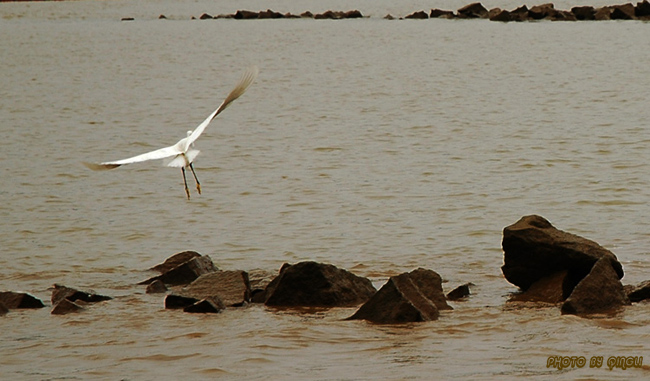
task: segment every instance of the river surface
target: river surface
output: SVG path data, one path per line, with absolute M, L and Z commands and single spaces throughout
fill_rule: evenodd
M 589 238 L 612 250 L 624 265 L 626 285 L 650 279 L 650 64 L 650 24 L 636 21 L 495 23 L 485 20 L 383 20 L 386 13 L 398 17 L 420 10 L 460 8 L 458 1 L 265 1 L 150 0 L 0 3 L 0 138 L 2 142 L 0 194 L 0 290 L 26 291 L 49 304 L 41 310 L 13 310 L 0 319 L 0 380 L 82 379 L 175 380 L 230 379 L 267 380 L 540 379 L 647 379 L 650 375 L 650 303 L 636 304 L 615 317 L 582 318 L 561 315 L 558 308 L 511 308 L 505 301 L 517 289 L 502 277 L 502 229 L 528 214 L 540 214 L 560 229 Z M 379 287 L 391 276 L 423 266 L 441 274 L 446 292 L 465 282 L 473 282 L 472 296 L 432 322 L 394 327 L 342 320 L 356 310 L 347 308 L 312 311 L 275 310 L 256 305 L 207 316 L 164 310 L 162 295 L 149 295 L 136 283 L 153 275 L 145 270 L 184 249 L 209 255 L 219 268 L 277 271 L 284 262 L 325 261 L 371 279 Z M 80 162 L 117 160 L 175 143 L 215 109 L 249 64 L 260 67 L 258 81 L 208 127 L 196 144 L 203 151 L 194 164 L 204 192 L 186 200 L 180 170 L 149 162 L 93 173 Z M 352 20 L 190 20 L 201 15 L 266 10 L 295 13 L 359 9 L 368 18 Z M 50 287 L 54 282 L 115 297 L 77 314 L 51 316 Z M 644 356 L 643 369 L 546 368 L 548 356 L 604 356 Z M 486 7 L 517 8 L 519 1 L 483 2 Z M 585 4 L 562 1 L 556 9 Z

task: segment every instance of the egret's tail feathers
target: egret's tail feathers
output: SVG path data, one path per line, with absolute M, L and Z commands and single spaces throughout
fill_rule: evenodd
M 113 169 L 118 167 L 122 165 L 118 164 L 106 164 L 96 163 L 82 162 L 83 165 L 92 170 L 96 171 Z

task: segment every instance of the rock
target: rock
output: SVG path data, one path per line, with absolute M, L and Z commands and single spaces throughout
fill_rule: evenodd
M 511 21 L 522 22 L 522 21 L 526 21 L 528 18 L 528 11 L 529 11 L 526 5 L 523 5 L 510 12 Z
M 225 309 L 224 305 L 221 300 L 217 297 L 208 297 L 193 304 L 184 308 L 184 312 L 193 313 L 218 313 Z
M 465 6 L 457 10 L 458 16 L 464 18 L 488 18 L 488 10 L 479 2 L 475 2 L 477 3 L 472 3 Z
M 162 274 L 194 258 L 203 256 L 201 254 L 195 251 L 184 251 L 175 254 L 168 258 L 161 264 L 155 266 L 150 269 L 156 271 Z
M 489 11 L 489 17 L 488 15 L 489 20 L 494 21 L 506 22 L 513 21 L 512 17 L 510 12 L 506 10 L 502 10 L 498 8 L 496 8 Z
M 385 285 L 355 313 L 348 320 L 364 319 L 375 323 L 390 324 L 436 320 L 439 316 L 439 309 L 437 304 L 446 309 L 452 309 L 447 305 L 442 292 L 441 279 L 439 275 L 431 270 L 419 269 L 410 272 L 391 277 Z
M 563 302 L 568 296 L 572 290 L 564 290 L 564 285 L 567 275 L 567 271 L 564 270 L 538 280 L 534 283 L 525 291 L 521 293 L 514 294 L 509 298 L 508 302 L 527 302 L 544 303 L 557 304 Z
M 446 298 L 449 300 L 458 300 L 463 299 L 469 296 L 470 294 L 470 286 L 474 284 L 471 283 L 467 283 L 457 287 L 448 293 L 447 292 Z
M 163 14 L 160 14 L 158 18 L 159 19 L 163 20 L 168 18 Z
M 213 263 L 209 256 L 198 256 L 200 257 L 195 257 L 169 270 L 158 276 L 150 278 L 139 283 L 140 285 L 145 284 L 149 284 L 156 280 L 159 280 L 167 285 L 182 285 L 189 284 L 200 276 L 211 272 L 218 271 L 218 269 Z
M 619 274 L 615 271 L 612 257 L 604 256 L 596 262 L 588 275 L 581 280 L 561 307 L 562 314 L 574 314 L 578 315 L 605 312 L 610 312 L 630 303 L 630 302 L 619 279 Z
M 528 12 L 528 15 L 531 19 L 538 20 L 555 15 L 556 11 L 553 3 L 544 4 L 531 7 Z
M 501 269 L 507 280 L 525 291 L 535 282 L 563 270 L 567 270 L 566 288 L 571 289 L 588 274 L 595 263 L 603 257 L 611 259 L 611 263 L 619 279 L 624 275 L 622 266 L 613 253 L 599 245 L 595 242 L 557 229 L 542 217 L 533 215 L 523 217 L 516 223 L 504 228 L 502 245 L 504 252 L 504 264 Z
M 9 310 L 5 304 L 1 302 L 0 303 L 0 316 L 7 314 L 9 311 Z
M 165 309 L 180 309 L 185 308 L 194 304 L 200 300 L 193 298 L 185 297 L 178 295 L 171 294 L 166 296 L 165 301 Z
M 265 10 L 267 11 L 260 11 L 258 15 L 258 19 L 275 19 L 284 18 L 284 15 L 278 12 L 273 11 L 269 9 Z
M 168 289 L 163 282 L 159 280 L 155 280 L 147 286 L 146 291 L 147 294 L 158 293 L 164 293 L 168 291 Z
M 314 19 L 342 19 L 344 16 L 343 12 L 337 11 L 337 12 L 330 10 L 327 11 L 321 14 L 318 14 L 314 15 Z
M 639 302 L 646 299 L 650 299 L 650 280 L 648 280 L 643 282 L 636 286 L 633 286 L 626 292 L 628 297 L 631 302 Z
M 647 0 L 642 1 L 644 2 L 638 2 L 635 8 L 635 16 L 638 18 L 645 19 L 647 20 L 650 15 L 650 4 Z
M 428 19 L 429 17 L 427 13 L 423 11 L 418 11 L 416 12 L 415 12 L 406 16 L 405 15 L 405 19 Z
M 452 18 L 455 16 L 454 15 L 453 11 L 437 9 L 431 9 L 429 16 L 431 18 Z
M 75 302 L 80 300 L 86 303 L 94 303 L 102 301 L 111 300 L 111 297 L 107 296 L 80 291 L 76 289 L 57 284 L 55 284 L 52 292 L 51 299 L 52 305 L 56 305 L 65 299 L 71 302 Z
M 0 303 L 4 304 L 5 307 L 9 309 L 20 309 L 41 308 L 45 307 L 42 301 L 27 293 L 7 291 L 5 292 L 0 292 Z
M 376 291 L 370 280 L 356 275 L 332 265 L 308 261 L 295 264 L 283 266 L 278 276 L 267 286 L 265 305 L 270 306 L 309 307 L 338 307 L 359 305 L 368 300 Z
M 251 290 L 248 275 L 245 271 L 238 271 L 233 270 L 229 271 L 218 271 L 202 275 L 187 286 L 180 290 L 177 294 L 186 297 L 197 299 L 204 299 L 212 297 L 216 297 L 221 300 L 224 305 L 231 307 L 238 307 L 250 302 Z
M 351 10 L 344 13 L 344 18 L 349 19 L 359 18 L 363 18 L 363 17 L 362 13 L 358 10 Z
M 579 6 L 571 8 L 571 11 L 575 16 L 577 20 L 593 20 L 595 19 L 596 9 L 592 6 Z
M 300 17 L 305 18 L 314 18 L 314 16 L 312 12 L 308 11 L 302 13 L 301 12 Z
M 270 282 L 277 276 L 269 271 L 258 269 L 248 271 L 250 287 L 251 291 L 251 303 L 264 303 L 266 299 L 266 288 Z
M 235 19 L 240 20 L 257 19 L 259 15 L 257 12 L 248 11 L 244 10 L 238 10 L 233 17 Z
M 594 16 L 594 20 L 600 21 L 611 20 L 610 16 L 612 11 L 610 7 L 600 7 L 602 8 L 597 8 L 595 13 Z
M 132 21 L 136 20 L 132 17 L 125 17 L 121 18 L 121 21 Z
M 407 273 L 410 279 L 424 296 L 435 304 L 438 310 L 452 310 L 453 308 L 447 304 L 447 300 L 442 287 L 442 278 L 434 271 L 427 269 L 419 268 L 409 273 Z
M 63 299 L 57 303 L 52 310 L 50 314 L 57 315 L 62 315 L 75 312 L 78 312 L 84 309 L 81 305 L 67 299 Z
M 630 3 L 625 3 L 627 4 L 615 5 L 610 7 L 612 10 L 610 16 L 611 20 L 630 20 L 635 19 L 635 13 L 636 9 L 634 5 Z
M 384 19 L 387 20 L 393 20 L 396 18 L 390 14 L 386 14 L 388 15 L 384 16 Z
M 198 18 L 201 20 L 213 19 L 213 16 L 209 14 L 205 13 L 204 13 Z

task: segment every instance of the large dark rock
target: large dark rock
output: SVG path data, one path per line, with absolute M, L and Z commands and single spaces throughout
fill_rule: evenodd
M 218 268 L 213 263 L 209 256 L 199 256 L 197 257 L 193 257 L 189 260 L 165 272 L 158 276 L 153 277 L 139 283 L 140 285 L 145 284 L 149 284 L 156 280 L 159 280 L 167 285 L 185 285 L 190 283 L 202 275 L 213 272 L 218 271 Z
M 488 18 L 488 10 L 479 2 L 475 2 L 477 3 L 472 3 L 465 6 L 457 10 L 458 17 L 465 18 Z
M 547 4 L 538 5 L 531 7 L 528 12 L 529 17 L 534 20 L 539 20 L 545 18 L 550 17 L 556 13 L 553 3 L 545 3 Z
M 635 14 L 636 10 L 635 6 L 631 3 L 625 3 L 627 4 L 615 5 L 611 6 L 611 10 L 610 18 L 613 20 L 630 20 L 635 19 Z
M 245 10 L 238 10 L 233 17 L 234 19 L 241 20 L 256 19 L 260 16 L 258 12 L 249 11 Z
M 563 314 L 578 314 L 576 315 L 616 311 L 620 307 L 630 304 L 630 302 L 619 279 L 619 274 L 614 270 L 613 259 L 610 257 L 604 256 L 593 266 L 589 274 L 580 281 L 569 297 L 562 306 L 561 310 Z
M 447 305 L 442 289 L 440 275 L 430 270 L 418 269 L 411 272 L 391 277 L 385 285 L 353 315 L 348 320 L 364 319 L 376 323 L 389 324 L 438 320 L 440 309 L 452 309 Z
M 270 10 L 272 9 L 268 9 L 265 11 L 260 11 L 258 15 L 259 20 L 260 19 L 275 19 L 284 18 L 285 16 L 281 13 Z
M 65 299 L 71 302 L 75 302 L 80 301 L 87 303 L 94 303 L 102 301 L 111 300 L 111 297 L 92 293 L 83 291 L 57 284 L 53 286 L 51 298 L 52 305 L 56 305 L 60 302 Z
M 176 293 L 179 295 L 196 299 L 204 299 L 212 297 L 216 297 L 220 299 L 225 306 L 241 306 L 250 302 L 251 290 L 248 275 L 245 271 L 231 270 L 229 271 L 218 271 L 202 275 L 191 283 Z
M 361 277 L 331 265 L 309 261 L 284 266 L 277 277 L 267 286 L 265 305 L 270 306 L 307 307 L 333 307 L 352 306 L 361 304 L 368 300 L 376 291 L 371 282 L 367 278 Z
M 523 217 L 514 224 L 504 228 L 502 245 L 504 252 L 504 264 L 501 269 L 507 280 L 525 291 L 534 283 L 543 278 L 565 270 L 567 271 L 566 287 L 569 291 L 590 272 L 594 264 L 601 258 L 608 258 L 619 279 L 624 275 L 622 266 L 613 253 L 593 241 L 556 229 L 545 218 L 535 215 Z
M 595 19 L 596 9 L 592 6 L 577 6 L 572 8 L 571 7 L 571 11 L 575 16 L 577 20 L 593 20 Z
M 405 19 L 428 19 L 429 17 L 429 16 L 426 12 L 422 11 L 417 11 L 415 12 L 410 14 L 406 16 L 405 15 Z
M 445 10 L 434 8 L 435 9 L 431 9 L 429 16 L 431 18 L 454 18 L 454 14 L 453 11 Z
M 639 302 L 643 300 L 650 299 L 650 280 L 648 280 L 643 282 L 636 286 L 632 286 L 627 292 L 628 299 L 632 302 Z
M 4 304 L 5 303 L 0 302 L 0 316 L 3 315 L 7 314 L 9 311 L 8 307 Z
M 646 19 L 650 16 L 650 2 L 647 1 L 649 0 L 645 0 L 642 2 L 638 2 L 635 8 L 635 16 L 639 18 Z
M 11 309 L 22 309 L 37 308 L 41 308 L 45 307 L 42 301 L 27 293 L 19 292 L 5 291 L 7 292 L 0 292 L 0 303 L 4 304 L 6 308 Z

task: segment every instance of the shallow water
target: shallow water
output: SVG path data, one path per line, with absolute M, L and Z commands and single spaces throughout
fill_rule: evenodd
M 648 360 L 648 303 L 635 304 L 618 317 L 586 319 L 561 315 L 557 309 L 513 309 L 504 305 L 509 293 L 517 290 L 502 277 L 501 230 L 526 214 L 540 214 L 562 229 L 594 240 L 613 251 L 624 265 L 626 285 L 650 279 L 648 219 L 650 82 L 648 24 L 643 22 L 497 23 L 481 20 L 386 21 L 385 13 L 402 16 L 423 8 L 456 9 L 455 2 L 359 2 L 248 2 L 225 4 L 201 1 L 0 3 L 0 46 L 3 74 L 0 78 L 0 137 L 5 143 L 2 157 L 0 289 L 26 291 L 48 302 L 53 282 L 117 297 L 75 315 L 51 316 L 49 308 L 33 311 L 13 311 L 0 319 L 0 379 L 204 379 L 208 378 L 283 379 L 482 379 L 505 378 L 624 379 L 648 377 L 648 370 L 593 368 L 558 370 L 546 367 L 547 356 L 643 356 Z M 420 267 L 434 269 L 444 278 L 447 291 L 466 281 L 477 284 L 469 301 L 456 303 L 435 322 L 402 326 L 383 326 L 340 320 L 355 312 L 350 308 L 303 313 L 273 310 L 257 305 L 212 316 L 199 316 L 164 310 L 162 296 L 146 295 L 137 282 L 149 277 L 148 268 L 185 249 L 209 255 L 221 269 L 278 269 L 284 262 L 325 261 L 371 278 L 379 287 L 389 276 Z M 79 162 L 115 160 L 174 143 L 211 113 L 250 63 L 260 66 L 258 81 L 208 128 L 197 144 L 202 151 L 195 164 L 204 193 L 185 200 L 180 171 L 152 162 L 100 173 L 87 170 Z M 359 9 L 370 18 L 359 20 L 191 21 L 191 16 L 268 9 L 285 12 Z M 485 3 L 487 7 L 516 8 L 519 2 Z M 581 4 L 555 3 L 562 10 Z

